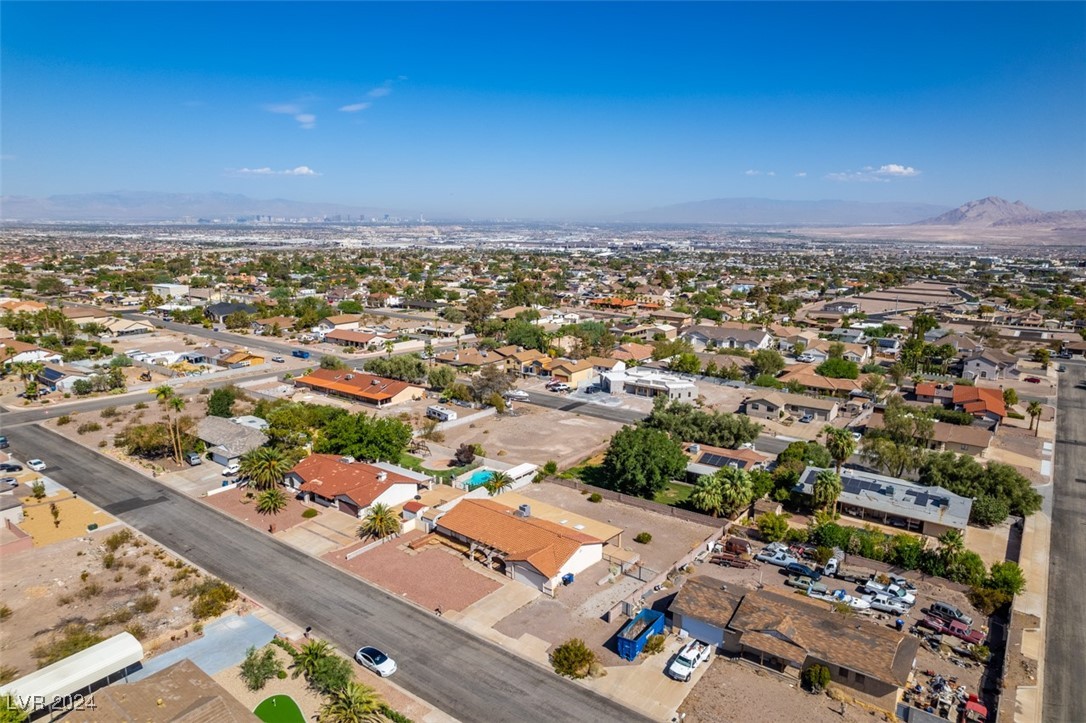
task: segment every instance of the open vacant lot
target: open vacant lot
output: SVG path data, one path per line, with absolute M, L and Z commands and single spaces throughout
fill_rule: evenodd
M 517 416 L 495 415 L 447 430 L 443 444 L 454 449 L 463 443 L 478 444 L 485 448 L 485 456 L 513 463 L 530 462 L 541 466 L 549 460 L 555 460 L 560 468 L 574 464 L 594 450 L 607 444 L 610 439 L 623 425 L 600 419 L 523 404 L 516 406 Z

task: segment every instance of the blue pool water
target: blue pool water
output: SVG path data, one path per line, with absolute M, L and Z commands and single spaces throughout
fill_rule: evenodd
M 480 469 L 473 472 L 470 477 L 467 484 L 469 490 L 474 489 L 485 484 L 490 480 L 494 473 L 492 470 L 484 469 Z

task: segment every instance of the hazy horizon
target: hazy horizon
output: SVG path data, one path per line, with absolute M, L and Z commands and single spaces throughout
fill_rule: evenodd
M 603 219 L 664 206 L 724 198 L 921 203 L 953 208 L 969 200 L 998 196 L 1048 211 L 1082 208 L 1086 192 L 1086 91 L 1080 79 L 1086 60 L 1086 5 L 1054 3 L 486 4 L 90 3 L 5 3 L 2 7 L 2 194 L 35 198 L 136 188 L 168 193 L 239 193 L 249 197 L 421 211 L 431 215 L 501 218 Z

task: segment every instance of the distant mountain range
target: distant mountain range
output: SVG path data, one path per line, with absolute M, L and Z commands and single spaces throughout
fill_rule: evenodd
M 1086 211 L 1070 211 L 1044 212 L 1033 208 L 1020 201 L 1011 202 L 999 197 L 991 196 L 986 198 L 968 202 L 957 208 L 935 217 L 916 222 L 916 225 L 951 226 L 982 228 L 989 227 L 1028 226 L 1044 226 L 1066 228 L 1077 228 L 1086 226 Z
M 380 218 L 387 214 L 399 217 L 418 217 L 418 212 L 327 203 L 302 202 L 283 199 L 256 200 L 245 195 L 212 192 L 190 194 L 129 191 L 118 191 L 106 193 L 57 195 L 42 199 L 13 196 L 0 197 L 0 217 L 5 220 L 40 221 L 158 222 L 186 219 L 220 219 L 261 216 L 288 218 L 317 218 L 329 216 Z
M 697 223 L 731 225 L 796 226 L 819 226 L 894 225 L 914 223 L 946 211 L 946 206 L 918 203 L 896 202 L 865 202 L 834 200 L 804 201 L 780 200 L 761 198 L 723 198 L 670 205 L 622 215 L 618 220 L 629 222 L 656 223 Z

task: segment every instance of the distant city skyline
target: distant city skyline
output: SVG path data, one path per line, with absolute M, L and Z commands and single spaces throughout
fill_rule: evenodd
M 1048 210 L 1086 208 L 1086 3 L 600 3 L 2 3 L 0 29 L 0 194 L 32 197 L 125 190 L 201 193 L 211 191 L 368 207 L 416 209 L 428 215 L 596 219 L 703 199 L 746 197 L 805 200 L 901 201 L 951 206 L 992 194 Z

